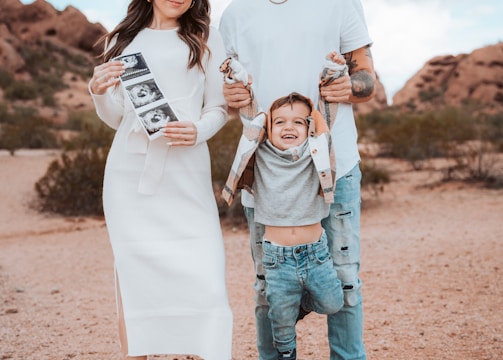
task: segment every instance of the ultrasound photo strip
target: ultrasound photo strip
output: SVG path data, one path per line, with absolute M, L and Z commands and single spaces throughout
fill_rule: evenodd
M 147 79 L 147 80 L 127 86 L 125 88 L 135 108 L 139 108 L 140 107 L 159 100 L 164 98 L 163 94 L 153 79 Z
M 124 87 L 126 93 L 135 111 L 138 120 L 149 138 L 153 139 L 163 135 L 159 130 L 168 122 L 178 120 L 175 114 L 167 102 L 161 90 L 157 84 L 142 54 L 140 53 L 135 53 L 114 58 L 114 60 L 119 60 L 124 64 L 125 70 L 120 79 Z
M 138 115 L 141 122 L 149 135 L 153 135 L 162 128 L 162 126 L 168 122 L 172 121 L 176 121 L 176 116 L 173 112 L 169 105 L 166 103 L 158 106 L 152 109 L 146 111 Z
M 114 58 L 114 60 L 118 60 L 122 62 L 124 66 L 124 73 L 120 77 L 122 81 L 126 81 L 135 78 L 146 75 L 150 73 L 150 71 L 142 54 L 140 53 L 136 53 L 134 54 L 124 55 Z

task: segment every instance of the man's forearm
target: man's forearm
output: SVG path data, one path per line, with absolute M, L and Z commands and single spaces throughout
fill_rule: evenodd
M 366 46 L 344 55 L 348 66 L 352 85 L 351 94 L 349 98 L 350 102 L 357 103 L 368 101 L 375 95 L 375 87 L 376 75 L 374 70 L 372 54 L 369 46 Z

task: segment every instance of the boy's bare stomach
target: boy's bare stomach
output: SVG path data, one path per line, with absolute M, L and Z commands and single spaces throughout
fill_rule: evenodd
M 283 227 L 273 226 L 265 226 L 265 232 L 264 236 L 266 240 L 279 245 L 288 246 L 293 246 L 317 242 L 321 238 L 322 230 L 321 223 L 310 224 L 312 225 Z

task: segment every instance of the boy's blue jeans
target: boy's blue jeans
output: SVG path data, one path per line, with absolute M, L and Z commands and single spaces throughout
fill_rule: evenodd
M 327 244 L 327 238 L 324 231 L 318 242 L 294 246 L 284 246 L 272 244 L 264 238 L 263 245 L 263 266 L 266 271 L 265 275 L 267 292 L 266 299 L 269 305 L 269 318 L 271 323 L 275 348 L 281 353 L 296 348 L 296 335 L 295 326 L 303 293 L 308 292 L 310 296 L 310 306 L 317 312 L 321 314 L 333 314 L 340 310 L 345 302 L 341 284 L 338 278 Z
M 362 306 L 361 283 L 358 276 L 360 264 L 360 192 L 361 172 L 357 164 L 350 172 L 337 181 L 334 202 L 331 207 L 329 217 L 323 220 L 322 224 L 327 234 L 328 244 L 340 280 L 343 286 L 345 304 L 340 311 L 327 317 L 330 352 L 330 360 L 365 360 L 366 356 L 363 341 L 363 311 Z M 268 316 L 269 306 L 265 298 L 265 274 L 262 262 L 262 240 L 264 233 L 264 226 L 254 222 L 253 209 L 245 207 L 244 210 L 249 226 L 252 257 L 255 265 L 256 276 L 255 287 L 257 346 L 260 360 L 277 360 L 277 353 L 273 341 L 271 323 Z

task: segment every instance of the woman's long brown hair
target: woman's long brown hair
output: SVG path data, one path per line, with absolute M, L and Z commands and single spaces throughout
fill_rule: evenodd
M 150 25 L 153 19 L 153 4 L 145 0 L 131 0 L 125 18 L 110 32 L 98 40 L 97 45 L 103 46 L 104 50 L 101 56 L 104 62 L 122 54 L 123 50 L 127 47 L 139 32 Z M 197 66 L 203 71 L 203 59 L 206 52 L 210 53 L 207 42 L 209 36 L 210 20 L 210 5 L 208 0 L 192 0 L 192 7 L 187 10 L 178 20 L 179 24 L 178 35 L 188 46 L 190 50 L 188 66 L 189 69 Z M 116 35 L 117 40 L 109 50 L 105 48 Z

